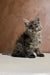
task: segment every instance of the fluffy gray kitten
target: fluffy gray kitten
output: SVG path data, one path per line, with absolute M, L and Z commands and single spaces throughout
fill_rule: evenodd
M 39 16 L 37 16 L 34 21 L 30 21 L 30 23 L 28 20 L 24 19 L 24 21 L 26 29 L 24 33 L 19 37 L 15 44 L 15 46 L 11 55 L 15 57 L 24 57 L 35 58 L 34 52 L 35 53 L 37 53 L 35 54 L 39 57 L 44 57 L 44 54 L 40 52 L 39 46 L 41 42 L 41 31 L 42 29 L 40 21 Z

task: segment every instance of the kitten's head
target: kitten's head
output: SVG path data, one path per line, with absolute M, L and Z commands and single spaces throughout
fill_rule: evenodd
M 41 31 L 42 27 L 41 26 L 40 20 L 38 15 L 35 19 L 36 20 L 30 21 L 29 21 L 26 19 L 24 19 L 25 27 L 26 25 L 26 30 L 29 32 L 36 32 Z

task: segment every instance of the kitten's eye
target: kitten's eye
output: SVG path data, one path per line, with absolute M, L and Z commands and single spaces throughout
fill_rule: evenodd
M 38 27 L 38 25 L 35 26 Z
M 36 25 L 35 23 L 34 25 Z
M 39 26 L 37 24 L 33 24 L 37 27 Z
M 31 30 L 33 28 L 31 24 L 29 27 Z

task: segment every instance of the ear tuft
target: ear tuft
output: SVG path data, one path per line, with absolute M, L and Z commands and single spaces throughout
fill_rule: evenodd
M 29 21 L 27 19 L 23 19 L 24 23 L 28 26 L 29 25 Z
M 37 15 L 35 19 L 35 20 L 40 21 L 39 15 Z
M 27 19 L 23 19 L 23 21 L 26 22 L 24 23 L 29 22 Z

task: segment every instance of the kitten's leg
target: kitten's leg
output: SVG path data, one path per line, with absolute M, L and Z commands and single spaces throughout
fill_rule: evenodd
M 40 52 L 39 48 L 35 49 L 34 51 L 38 57 L 44 57 L 44 54 Z
M 26 56 L 30 58 L 35 58 L 35 56 L 33 53 L 28 55 Z
M 18 43 L 17 44 L 14 49 L 12 53 L 12 56 L 15 57 L 25 57 L 25 54 L 23 50 L 22 44 Z
M 30 49 L 29 49 L 25 52 L 26 56 L 26 57 L 31 58 L 35 58 L 35 55 L 34 55 L 32 50 Z
M 20 52 L 14 53 L 13 51 L 12 56 L 15 57 L 25 57 L 25 53 L 24 52 Z

